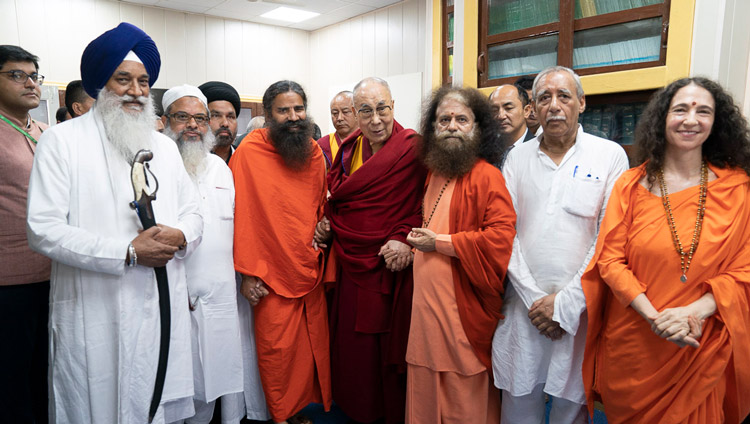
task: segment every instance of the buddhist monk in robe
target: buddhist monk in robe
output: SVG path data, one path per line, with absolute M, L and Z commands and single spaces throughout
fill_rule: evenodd
M 387 83 L 381 79 L 369 78 L 359 83 L 354 89 L 354 101 L 360 129 L 347 138 L 339 151 L 329 174 L 329 190 L 331 194 L 326 211 L 334 237 L 332 248 L 337 261 L 335 294 L 331 315 L 331 344 L 333 393 L 335 401 L 350 418 L 359 422 L 372 422 L 382 418 L 389 422 L 402 422 L 404 418 L 406 383 L 405 353 L 411 309 L 412 282 L 411 267 L 412 253 L 405 241 L 409 231 L 420 224 L 420 203 L 426 171 L 418 162 L 415 152 L 415 139 L 419 137 L 414 131 L 405 129 L 393 119 L 393 102 Z
M 420 156 L 430 171 L 423 206 L 422 228 L 414 228 L 406 240 L 417 249 L 414 260 L 414 290 L 411 325 L 406 358 L 408 365 L 406 422 L 416 424 L 448 423 L 463 424 L 497 424 L 500 420 L 500 392 L 492 383 L 491 347 L 493 335 L 501 314 L 503 282 L 512 251 L 516 216 L 503 176 L 492 164 L 502 155 L 503 147 L 496 142 L 497 126 L 486 98 L 475 89 L 443 87 L 434 94 L 422 125 L 423 140 L 419 147 Z
M 326 169 L 330 169 L 333 160 L 336 156 L 339 148 L 343 141 L 351 134 L 358 129 L 358 125 L 353 105 L 353 93 L 350 91 L 341 91 L 332 100 L 330 104 L 331 119 L 336 131 L 320 138 L 317 142 L 321 148 L 326 162 Z
M 324 158 L 311 137 L 312 126 L 306 115 L 306 97 L 301 87 L 292 81 L 279 81 L 268 88 L 263 97 L 263 105 L 271 126 L 250 133 L 232 157 L 230 165 L 234 175 L 236 192 L 234 261 L 236 270 L 243 275 L 241 292 L 254 306 L 255 334 L 260 375 L 270 414 L 275 422 L 300 422 L 296 413 L 312 402 L 323 403 L 327 410 L 331 405 L 328 325 L 326 303 L 321 283 L 323 272 L 323 251 L 314 249 L 312 243 L 316 224 L 322 218 L 326 192 Z
M 583 367 L 583 376 L 590 410 L 597 399 L 602 402 L 609 423 L 740 423 L 750 410 L 750 232 L 750 141 L 746 122 L 728 94 L 717 84 L 702 77 L 680 79 L 656 94 L 644 112 L 636 137 L 643 164 L 624 173 L 613 189 L 598 238 L 596 252 L 583 279 L 589 321 Z

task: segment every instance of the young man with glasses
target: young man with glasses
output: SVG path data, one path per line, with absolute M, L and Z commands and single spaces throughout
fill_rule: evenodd
M 406 243 L 406 237 L 412 228 L 421 226 L 420 209 L 426 171 L 416 158 L 415 143 L 419 136 L 412 129 L 405 129 L 394 120 L 394 103 L 387 82 L 379 78 L 366 78 L 356 85 L 353 91 L 354 108 L 359 128 L 345 140 L 328 175 L 330 195 L 325 217 L 318 227 L 315 240 L 326 245 L 333 235 L 333 248 L 337 257 L 336 286 L 331 315 L 331 333 L 332 383 L 334 400 L 351 419 L 360 422 L 371 422 L 384 418 L 386 422 L 399 422 L 404 420 L 406 391 L 405 352 L 410 320 L 412 290 L 411 249 Z
M 0 224 L 0 324 L 0 362 L 6 365 L 0 376 L 0 422 L 47 422 L 47 356 L 48 336 L 47 332 L 50 260 L 32 251 L 28 245 L 26 232 L 27 190 L 37 141 L 47 126 L 32 119 L 28 112 L 39 105 L 43 78 L 38 72 L 38 57 L 17 46 L 1 45 L 0 50 L 0 140 L 4 151 L 0 158 Z

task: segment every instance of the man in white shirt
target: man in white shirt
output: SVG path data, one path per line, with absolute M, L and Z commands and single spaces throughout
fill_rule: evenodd
M 585 97 L 578 76 L 569 68 L 553 67 L 541 71 L 534 83 L 533 94 L 536 111 L 543 128 L 543 135 L 513 149 L 508 155 L 503 172 L 517 215 L 517 233 L 508 270 L 509 282 L 503 307 L 505 318 L 498 325 L 493 341 L 493 368 L 496 386 L 503 391 L 502 424 L 544 423 L 546 393 L 552 399 L 550 422 L 557 424 L 587 423 L 587 415 L 581 371 L 586 330 L 585 300 L 581 287 L 580 278 L 593 254 L 598 230 L 611 189 L 619 175 L 629 167 L 625 151 L 613 142 L 584 133 L 577 121 L 585 106 Z
M 167 267 L 170 304 L 169 350 L 164 387 L 153 423 L 173 422 L 193 415 L 193 381 L 185 269 L 183 260 L 199 243 L 203 226 L 195 190 L 173 141 L 154 130 L 154 113 L 149 91 L 159 75 L 160 57 L 154 41 L 140 29 L 126 22 L 90 42 L 81 58 L 81 73 L 84 89 L 96 100 L 90 112 L 46 130 L 38 143 L 29 184 L 27 230 L 30 247 L 52 259 L 50 307 L 50 423 L 147 423 L 156 379 L 160 340 L 160 308 L 154 267 Z M 130 168 L 135 154 L 143 148 L 151 151 L 149 187 L 154 188 L 154 175 L 158 180 L 158 194 L 152 205 L 157 225 L 144 231 L 136 213 L 129 205 L 135 200 Z
M 210 115 L 206 96 L 196 86 L 184 85 L 169 89 L 162 97 L 164 134 L 176 142 L 186 169 L 200 195 L 199 205 L 204 223 L 202 243 L 185 262 L 191 323 L 195 415 L 186 421 L 191 424 L 206 424 L 211 421 L 217 397 L 222 397 L 221 414 L 223 422 L 237 423 L 244 415 L 243 409 L 235 405 L 237 397 L 226 395 L 242 393 L 243 389 L 243 364 L 241 348 L 236 286 L 233 257 L 234 211 L 234 185 L 231 171 L 220 157 L 210 153 L 215 141 L 214 133 L 209 126 Z

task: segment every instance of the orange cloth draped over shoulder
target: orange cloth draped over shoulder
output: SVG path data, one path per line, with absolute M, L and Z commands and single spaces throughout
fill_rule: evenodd
M 450 207 L 450 233 L 456 256 L 451 259 L 457 306 L 462 325 L 467 337 L 479 360 L 486 366 L 491 378 L 491 343 L 498 321 L 503 318 L 501 311 L 504 280 L 512 250 L 512 245 L 515 234 L 515 210 L 501 173 L 486 161 L 480 160 L 468 174 L 459 178 L 456 182 Z
M 325 163 L 320 149 L 310 140 L 315 147 L 309 164 L 301 170 L 294 171 L 287 167 L 269 140 L 269 129 L 260 129 L 249 134 L 230 159 L 230 167 L 233 171 L 236 191 L 235 207 L 234 260 L 236 270 L 245 275 L 259 277 L 269 288 L 270 293 L 254 308 L 256 341 L 260 375 L 269 408 L 274 421 L 284 421 L 311 402 L 323 402 L 327 410 L 331 404 L 329 344 L 326 304 L 321 283 L 323 271 L 324 253 L 313 249 L 312 244 L 315 226 L 322 217 L 327 188 Z
M 595 400 L 602 401 L 609 423 L 740 423 L 750 410 L 750 180 L 742 170 L 711 168 L 718 178 L 708 183 L 705 215 L 699 243 L 690 265 L 686 283 L 680 283 L 680 259 L 675 249 L 660 196 L 653 195 L 638 182 L 646 173 L 642 165 L 624 173 L 614 186 L 600 231 L 595 255 L 582 279 L 587 305 L 588 325 L 583 367 L 583 378 L 591 414 Z M 704 322 L 699 348 L 680 347 L 653 333 L 648 323 L 629 305 L 637 295 L 644 292 L 657 311 L 688 305 L 707 292 L 711 292 L 716 299 L 717 311 Z M 695 186 L 669 195 L 678 235 L 684 246 L 691 240 L 696 219 L 699 186 Z

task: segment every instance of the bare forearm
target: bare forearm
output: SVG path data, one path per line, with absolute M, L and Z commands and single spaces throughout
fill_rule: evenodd
M 635 310 L 645 319 L 651 322 L 658 316 L 658 312 L 644 293 L 641 293 L 633 299 L 630 305 Z

